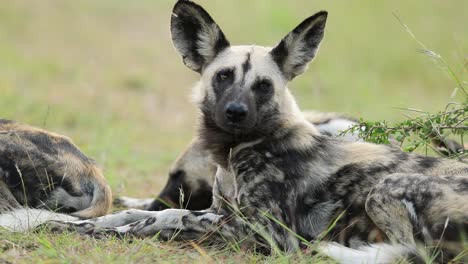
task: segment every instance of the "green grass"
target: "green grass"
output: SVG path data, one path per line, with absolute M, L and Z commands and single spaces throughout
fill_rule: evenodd
M 335 262 L 320 255 L 311 256 L 304 252 L 293 254 L 283 254 L 275 253 L 270 256 L 255 254 L 246 249 L 231 248 L 227 249 L 201 247 L 197 245 L 188 243 L 160 242 L 156 238 L 136 239 L 126 239 L 122 240 L 112 238 L 105 240 L 99 240 L 84 237 L 71 233 L 56 235 L 41 231 L 27 234 L 12 234 L 0 229 L 0 263 L 129 263 L 186 263 L 190 262 L 197 263 L 248 263 L 308 263 L 314 261 L 326 264 Z
M 115 194 L 144 197 L 156 194 L 164 185 L 170 164 L 192 138 L 196 120 L 195 108 L 190 102 L 190 89 L 198 75 L 185 68 L 172 46 L 169 35 L 169 19 L 173 0 L 141 1 L 108 0 L 54 1 L 9 0 L 2 3 L 0 9 L 0 117 L 13 119 L 55 131 L 69 136 L 89 155 L 95 158 L 102 166 Z M 302 108 L 344 112 L 357 117 L 395 121 L 403 119 L 402 113 L 393 107 L 410 107 L 430 112 L 443 109 L 456 85 L 445 73 L 417 50 L 419 46 L 405 31 L 392 14 L 397 14 L 429 49 L 439 52 L 462 80 L 466 79 L 468 36 L 466 32 L 466 13 L 468 2 L 463 0 L 442 1 L 430 0 L 404 1 L 332 1 L 231 0 L 227 1 L 200 1 L 220 25 L 232 43 L 245 44 L 273 45 L 303 19 L 323 8 L 330 12 L 326 35 L 317 58 L 308 71 L 289 84 Z M 0 258 L 16 262 L 134 262 L 172 262 L 205 261 L 204 256 L 192 247 L 181 249 L 171 244 L 162 244 L 150 239 L 122 243 L 118 241 L 97 241 L 70 235 L 27 234 L 23 236 L 2 231 L 0 238 Z M 264 258 L 251 254 L 229 254 L 210 251 L 209 256 L 223 262 L 287 262 L 291 257 Z

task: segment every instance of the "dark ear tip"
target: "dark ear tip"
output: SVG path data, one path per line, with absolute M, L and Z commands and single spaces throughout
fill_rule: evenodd
M 191 6 L 192 7 L 199 7 L 199 5 L 191 1 L 187 0 L 178 0 L 174 6 L 173 11 L 174 13 L 176 10 L 180 10 L 182 8 Z
M 326 10 L 322 10 L 318 12 L 314 15 L 313 16 L 313 17 L 320 18 L 324 20 L 326 20 L 328 16 L 328 12 Z
M 201 16 L 210 21 L 213 22 L 212 19 L 208 13 L 203 7 L 196 3 L 188 0 L 178 0 L 174 6 L 172 13 L 172 18 L 177 17 L 180 15 L 185 15 L 188 17 L 195 16 L 193 15 Z
M 324 10 L 320 10 L 322 11 L 317 12 L 317 15 L 322 16 L 327 16 L 328 15 L 328 11 Z

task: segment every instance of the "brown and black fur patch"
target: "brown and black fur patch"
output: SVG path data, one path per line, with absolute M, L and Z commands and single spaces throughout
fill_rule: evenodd
M 69 213 L 85 218 L 100 216 L 107 213 L 111 205 L 111 191 L 95 162 L 84 154 L 74 145 L 70 139 L 60 135 L 5 119 L 0 119 L 0 177 L 1 191 L 0 208 L 22 206 L 36 208 L 42 208 L 60 212 Z

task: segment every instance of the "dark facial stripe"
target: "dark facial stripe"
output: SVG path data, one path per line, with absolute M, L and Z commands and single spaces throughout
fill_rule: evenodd
M 251 64 L 250 60 L 251 54 L 249 53 L 247 53 L 247 57 L 245 62 L 242 65 L 243 77 L 244 79 L 247 73 L 251 68 Z
M 248 53 L 246 55 L 246 60 L 242 65 L 242 74 L 240 82 L 241 86 L 245 85 L 245 79 L 248 72 L 251 68 L 251 64 L 250 59 L 251 55 L 252 54 Z

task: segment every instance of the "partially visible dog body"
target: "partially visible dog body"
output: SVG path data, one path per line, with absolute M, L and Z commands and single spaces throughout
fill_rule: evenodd
M 322 250 L 345 263 L 361 263 L 368 260 L 377 263 L 390 263 L 402 256 L 419 256 L 416 243 L 423 243 L 435 252 L 440 249 L 443 253 L 438 255 L 440 262 L 446 262 L 463 250 L 462 238 L 468 236 L 468 165 L 453 160 L 408 154 L 394 147 L 360 142 L 348 142 L 324 136 L 304 118 L 286 84 L 296 76 L 304 72 L 309 62 L 314 58 L 324 34 L 327 13 L 322 11 L 306 19 L 273 48 L 257 46 L 231 46 L 218 26 L 203 8 L 191 1 L 178 1 L 174 8 L 171 23 L 172 38 L 186 65 L 201 74 L 201 79 L 196 87 L 198 104 L 201 114 L 199 133 L 202 147 L 208 150 L 217 167 L 213 192 L 213 202 L 210 209 L 201 211 L 170 209 L 155 212 L 138 210 L 130 210 L 94 219 L 68 222 L 59 221 L 47 223 L 54 231 L 75 230 L 81 233 L 96 235 L 131 235 L 141 237 L 159 235 L 160 239 L 189 240 L 208 243 L 241 242 L 253 247 L 264 247 L 288 251 L 299 250 L 305 241 L 336 241 L 342 245 L 358 248 L 368 243 L 384 242 L 393 244 L 374 245 L 356 253 L 335 244 L 326 245 Z
M 112 202 L 111 191 L 95 162 L 82 153 L 68 138 L 60 135 L 9 120 L 0 119 L 0 226 L 6 227 L 16 230 L 23 230 L 49 219 L 54 219 L 59 215 L 63 219 L 91 218 L 105 215 L 110 209 Z M 21 219 L 28 219 L 29 223 L 20 222 Z M 65 213 L 71 216 L 62 215 L 56 213 Z

